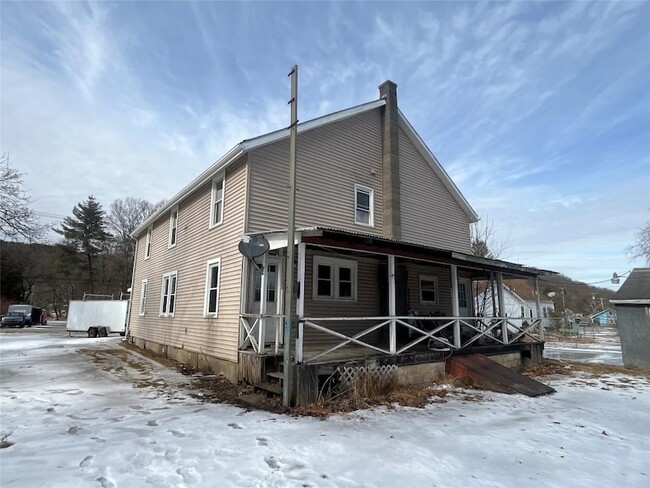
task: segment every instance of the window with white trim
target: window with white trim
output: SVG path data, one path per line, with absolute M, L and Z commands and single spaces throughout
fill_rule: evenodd
M 208 317 L 209 316 L 217 317 L 218 311 L 219 292 L 220 274 L 220 258 L 215 259 L 207 262 L 206 280 L 204 306 L 204 316 Z
M 313 263 L 313 299 L 320 299 L 343 300 L 354 301 L 357 297 L 357 261 L 319 256 L 314 256 Z
M 177 284 L 177 272 L 173 271 L 163 275 L 161 298 L 160 316 L 173 316 L 175 311 L 176 294 Z
M 145 259 L 149 258 L 151 254 L 152 240 L 152 229 L 150 226 L 147 230 L 145 248 Z
M 146 310 L 146 306 L 148 286 L 148 281 L 149 280 L 145 279 L 141 281 L 141 292 L 139 308 L 139 315 L 145 315 Z
M 178 213 L 179 215 L 178 206 L 171 211 L 170 218 L 169 238 L 168 247 L 170 248 L 175 246 L 177 241 L 178 219 Z
M 459 308 L 467 309 L 468 307 L 467 291 L 467 287 L 465 282 L 458 282 L 458 294 Z
M 373 227 L 374 225 L 374 191 L 370 188 L 355 184 L 355 223 L 361 225 Z
M 438 302 L 438 278 L 434 276 L 430 276 L 420 275 L 419 277 L 420 303 L 425 304 L 434 304 Z
M 520 312 L 521 318 L 525 318 L 525 307 L 523 306 L 521 306 Z
M 210 227 L 218 225 L 223 222 L 224 201 L 225 191 L 225 179 L 223 175 L 214 179 L 212 185 L 211 207 L 210 214 Z

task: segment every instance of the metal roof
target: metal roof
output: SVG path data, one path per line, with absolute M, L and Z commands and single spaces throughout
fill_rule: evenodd
M 650 304 L 650 268 L 634 268 L 614 296 L 609 302 L 616 304 Z
M 411 256 L 415 259 L 437 259 L 455 263 L 463 266 L 491 270 L 508 274 L 531 277 L 549 275 L 557 275 L 557 272 L 527 266 L 505 261 L 485 258 L 451 250 L 410 242 L 359 232 L 326 227 L 307 227 L 297 229 L 303 241 L 314 244 L 320 242 L 326 245 L 328 237 L 341 240 L 346 239 L 350 242 L 354 241 L 369 246 L 375 245 L 375 252 L 400 255 L 406 257 Z M 265 235 L 286 233 L 286 229 L 254 233 Z M 384 251 L 379 251 L 380 247 Z

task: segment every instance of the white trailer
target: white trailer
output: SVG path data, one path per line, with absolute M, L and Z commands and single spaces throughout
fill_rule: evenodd
M 73 332 L 82 332 L 87 333 L 89 337 L 105 337 L 111 333 L 116 333 L 125 334 L 129 300 L 79 300 L 70 302 L 68 310 L 66 329 L 69 335 Z

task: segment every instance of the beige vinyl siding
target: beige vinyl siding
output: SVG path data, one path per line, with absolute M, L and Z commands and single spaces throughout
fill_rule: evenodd
M 171 249 L 167 247 L 169 231 L 169 212 L 162 216 L 154 223 L 150 259 L 144 260 L 146 232 L 139 236 L 138 251 L 135 270 L 135 284 L 134 297 L 139 304 L 141 281 L 148 279 L 148 291 L 146 313 L 143 317 L 132 313 L 130 320 L 130 333 L 135 337 L 236 362 L 238 358 L 240 291 L 242 257 L 238 251 L 237 246 L 243 232 L 246 194 L 247 165 L 244 158 L 232 166 L 226 173 L 223 223 L 209 229 L 212 183 L 208 182 L 179 203 L 177 245 Z M 216 319 L 203 317 L 206 280 L 207 262 L 216 258 L 221 258 L 219 290 L 218 315 Z M 163 273 L 177 271 L 177 285 L 174 317 L 159 317 Z
M 379 259 L 367 257 L 353 256 L 308 248 L 306 253 L 304 313 L 306 317 L 375 317 L 380 315 L 380 296 L 378 278 Z M 357 262 L 357 301 L 313 299 L 313 287 L 314 259 L 315 255 Z M 376 323 L 369 321 L 349 322 L 324 322 L 318 325 L 332 328 L 337 331 L 347 335 L 353 335 Z M 341 341 L 336 337 L 321 332 L 306 328 L 304 345 L 311 346 Z M 377 337 L 376 333 L 361 340 L 369 340 Z
M 296 221 L 298 227 L 323 226 L 379 235 L 383 232 L 382 188 L 381 117 L 380 108 L 303 133 L 298 136 L 297 199 Z M 247 232 L 256 232 L 286 228 L 287 222 L 289 164 L 289 140 L 284 140 L 259 148 L 250 154 L 250 194 Z M 374 228 L 355 224 L 355 183 L 372 189 L 374 193 Z
M 420 153 L 404 131 L 400 127 L 399 136 L 401 193 L 401 210 L 402 240 L 410 242 L 463 252 L 470 252 L 470 241 L 469 220 L 467 215 L 434 172 L 429 164 Z
M 412 262 L 407 264 L 408 282 L 408 299 L 410 308 L 417 310 L 421 315 L 428 315 L 437 312 L 442 313 L 446 316 L 452 316 L 451 283 L 451 268 L 443 266 L 434 266 Z M 433 304 L 428 303 L 424 304 L 420 303 L 420 275 L 433 277 L 437 277 L 437 303 Z

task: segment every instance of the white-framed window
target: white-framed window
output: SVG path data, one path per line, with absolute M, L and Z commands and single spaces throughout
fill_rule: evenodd
M 220 274 L 220 257 L 207 262 L 206 279 L 204 305 L 204 316 L 217 317 L 218 311 L 219 292 Z
M 152 229 L 150 226 L 147 230 L 145 245 L 145 255 L 144 259 L 148 259 L 149 258 L 151 254 L 152 240 Z
M 146 310 L 146 306 L 148 287 L 148 281 L 149 280 L 145 279 L 141 281 L 141 291 L 139 309 L 139 315 L 143 316 L 144 315 L 145 315 Z
M 467 287 L 465 282 L 460 282 L 459 280 L 458 285 L 458 294 L 459 308 L 467 309 L 468 307 Z
M 171 212 L 170 216 L 169 231 L 169 238 L 168 247 L 171 248 L 175 246 L 177 242 L 178 224 L 178 219 L 179 211 L 177 206 Z
M 174 315 L 176 301 L 177 279 L 177 271 L 164 273 L 162 284 L 161 298 L 160 315 L 165 317 Z
M 525 307 L 523 306 L 521 306 L 521 308 L 520 312 L 521 318 L 525 318 Z
M 357 299 L 357 261 L 319 256 L 314 256 L 313 263 L 313 299 L 320 299 L 343 300 L 353 301 Z
M 210 228 L 220 224 L 223 222 L 225 187 L 225 177 L 222 175 L 213 180 L 211 198 L 210 221 Z
M 438 302 L 438 278 L 434 276 L 419 275 L 420 303 L 425 304 L 434 304 Z
M 355 223 L 361 225 L 373 227 L 374 225 L 374 191 L 370 188 L 355 184 Z

